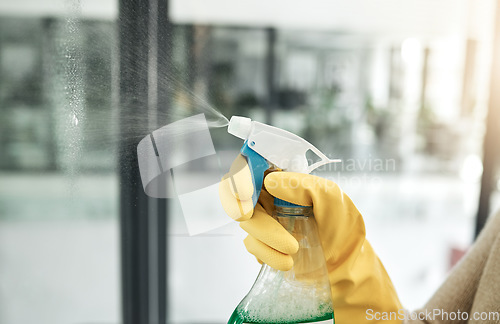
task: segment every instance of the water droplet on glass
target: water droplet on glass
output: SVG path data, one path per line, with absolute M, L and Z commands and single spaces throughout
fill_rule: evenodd
M 73 126 L 77 126 L 79 121 L 78 120 L 78 119 L 76 115 L 77 114 L 73 114 L 72 118 L 72 122 Z

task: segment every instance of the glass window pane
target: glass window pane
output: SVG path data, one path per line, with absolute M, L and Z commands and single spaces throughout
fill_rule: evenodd
M 120 189 L 132 189 L 117 172 L 120 161 L 119 143 L 145 136 L 160 124 L 204 113 L 209 126 L 219 125 L 235 114 L 291 131 L 314 144 L 329 157 L 343 160 L 316 170 L 314 174 L 334 180 L 349 194 L 364 216 L 369 239 L 394 282 L 403 305 L 410 310 L 424 304 L 442 282 L 452 265 L 472 242 L 483 163 L 483 142 L 491 68 L 493 1 L 476 4 L 446 0 L 438 4 L 412 1 L 408 6 L 389 0 L 384 11 L 368 0 L 316 4 L 280 1 L 275 7 L 257 2 L 197 1 L 170 1 L 171 34 L 155 37 L 151 22 L 157 12 L 137 12 L 144 38 L 139 41 L 125 35 L 122 40 L 147 44 L 146 57 L 126 57 L 119 46 L 118 1 L 28 1 L 1 2 L 0 6 L 0 322 L 5 324 L 32 323 L 120 323 L 123 292 L 119 276 L 130 269 L 120 269 L 120 201 Z M 146 240 L 127 247 L 146 253 L 132 258 L 148 260 L 135 284 L 148 282 L 147 314 L 163 308 L 155 298 L 162 289 L 151 284 L 160 267 L 152 256 L 162 249 L 155 245 L 156 223 L 167 221 L 168 323 L 225 323 L 239 301 L 249 291 L 260 266 L 242 245 L 245 235 L 236 222 L 193 236 L 189 234 L 189 222 L 181 207 L 189 198 L 178 196 L 168 200 L 168 212 L 140 223 L 148 226 Z M 228 133 L 225 127 L 210 127 L 210 135 L 216 154 L 177 166 L 172 171 L 177 190 L 199 188 L 226 173 L 243 142 Z M 145 96 L 126 98 L 138 106 L 134 114 L 121 115 L 124 92 L 119 79 L 128 73 L 145 78 L 144 89 L 125 89 L 134 94 L 143 91 Z M 217 216 L 218 197 L 197 197 L 191 206 L 207 218 Z M 500 206 L 497 164 L 491 211 Z M 171 41 L 171 54 L 155 53 L 162 41 Z M 160 208 L 159 200 L 149 199 L 144 209 Z M 196 146 L 178 142 L 180 155 Z M 168 56 L 168 66 L 154 66 L 161 55 Z M 160 96 L 169 107 L 152 108 Z M 165 71 L 169 77 L 154 79 Z
M 118 204 L 118 184 L 115 170 L 116 156 L 113 119 L 113 65 L 116 60 L 115 22 L 109 13 L 106 18 L 87 15 L 70 18 L 80 10 L 79 3 L 47 3 L 43 6 L 27 6 L 22 1 L 8 6 L 0 5 L 0 200 L 0 322 L 6 324 L 29 323 L 120 323 L 120 290 Z M 84 1 L 84 12 L 91 7 Z M 112 8 L 105 3 L 102 8 Z

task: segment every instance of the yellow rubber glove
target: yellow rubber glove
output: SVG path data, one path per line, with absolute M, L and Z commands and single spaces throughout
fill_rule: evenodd
M 247 250 L 263 262 L 276 269 L 285 271 L 291 269 L 293 262 L 291 255 L 297 252 L 299 243 L 271 216 L 274 208 L 273 196 L 299 205 L 312 206 L 317 223 L 328 269 L 336 323 L 347 323 L 351 324 L 374 323 L 366 311 L 371 310 L 370 314 L 377 312 L 397 312 L 402 308 L 392 283 L 385 269 L 369 243 L 365 238 L 365 228 L 363 218 L 349 197 L 334 182 L 312 175 L 289 172 L 273 172 L 266 175 L 257 206 L 253 208 L 251 199 L 253 188 L 250 171 L 243 156 L 238 156 L 229 173 L 224 176 L 219 189 L 221 201 L 227 214 L 240 223 L 240 227 L 249 234 L 244 241 Z M 400 323 L 395 314 L 392 321 L 387 320 L 382 323 Z

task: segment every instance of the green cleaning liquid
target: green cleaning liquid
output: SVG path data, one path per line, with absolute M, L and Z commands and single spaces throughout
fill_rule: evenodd
M 278 271 L 264 264 L 261 269 L 259 274 L 250 291 L 239 304 L 229 319 L 228 324 L 268 324 L 335 323 L 328 274 L 325 260 L 319 237 L 316 223 L 312 211 L 312 207 L 300 206 L 276 199 L 275 204 L 276 209 L 274 217 L 299 241 L 299 251 L 293 256 L 294 266 L 290 271 Z
M 326 313 L 322 316 L 305 318 L 295 318 L 288 320 L 284 320 L 284 319 L 271 322 L 267 319 L 262 319 L 257 316 L 247 315 L 244 310 L 240 310 L 236 309 L 233 313 L 230 319 L 229 318 L 229 323 L 240 324 L 297 324 L 306 323 L 329 324 L 334 324 L 334 316 L 333 312 Z

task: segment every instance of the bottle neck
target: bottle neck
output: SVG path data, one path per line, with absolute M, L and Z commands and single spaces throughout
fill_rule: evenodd
M 285 207 L 279 206 L 275 206 L 276 210 L 275 210 L 277 218 L 278 217 L 309 217 L 313 216 L 313 212 L 312 207 L 308 206 L 304 207 L 305 206 L 296 206 L 291 207 L 289 206 Z

